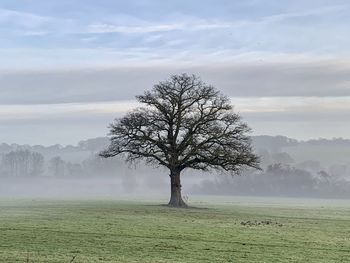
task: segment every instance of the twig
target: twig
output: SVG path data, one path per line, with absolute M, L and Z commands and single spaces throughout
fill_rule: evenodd
M 75 256 L 73 256 L 70 262 L 71 263 L 74 261 L 77 256 L 76 254 Z

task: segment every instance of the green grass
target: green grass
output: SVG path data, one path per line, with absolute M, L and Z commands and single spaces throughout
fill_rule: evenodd
M 208 209 L 173 209 L 144 202 L 98 201 L 56 201 L 41 200 L 37 201 L 0 201 L 0 262 L 70 262 L 75 255 L 75 262 L 238 262 L 326 262 L 350 262 L 350 206 L 339 207 L 305 206 L 253 203 L 209 204 L 197 203 L 198 206 L 204 206 Z

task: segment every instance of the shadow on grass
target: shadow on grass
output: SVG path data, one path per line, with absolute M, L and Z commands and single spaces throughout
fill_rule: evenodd
M 143 206 L 158 207 L 167 208 L 171 209 L 188 210 L 212 210 L 211 208 L 203 207 L 190 206 L 182 207 L 177 207 L 171 206 L 167 204 L 148 204 Z

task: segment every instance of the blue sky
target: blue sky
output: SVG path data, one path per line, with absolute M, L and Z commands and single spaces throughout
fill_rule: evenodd
M 234 1 L 222 0 L 182 1 L 138 0 L 131 1 L 93 0 L 0 0 L 0 132 L 3 141 L 35 144 L 74 143 L 81 139 L 106 135 L 108 122 L 135 106 L 134 97 L 171 74 L 185 72 L 197 74 L 231 97 L 237 109 L 252 128 L 255 134 L 280 134 L 300 139 L 324 137 L 349 137 L 350 124 L 344 120 L 350 118 L 350 1 L 294 0 L 286 1 L 258 0 Z M 22 129 L 27 129 L 28 136 L 23 136 Z
M 0 48 L 2 56 L 1 68 L 19 68 L 23 67 L 40 68 L 54 67 L 129 64 L 141 64 L 147 61 L 169 63 L 176 60 L 182 63 L 198 63 L 215 61 L 219 58 L 225 60 L 238 58 L 245 59 L 265 59 L 283 55 L 320 56 L 349 55 L 350 36 L 350 3 L 346 1 L 261 1 L 252 0 L 248 1 L 157 1 L 124 1 L 102 0 L 98 1 L 80 0 L 71 1 L 17 0 L 0 0 L 0 29 L 1 35 Z

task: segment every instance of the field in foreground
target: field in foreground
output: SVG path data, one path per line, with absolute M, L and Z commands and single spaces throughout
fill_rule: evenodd
M 257 203 L 230 203 L 222 204 L 198 203 L 199 208 L 204 205 L 205 209 L 173 209 L 144 202 L 98 201 L 50 201 L 46 200 L 16 201 L 4 201 L 0 202 L 0 262 L 68 262 L 204 262 L 318 262 L 350 262 L 350 206 L 331 206 L 313 205 L 309 206 Z

